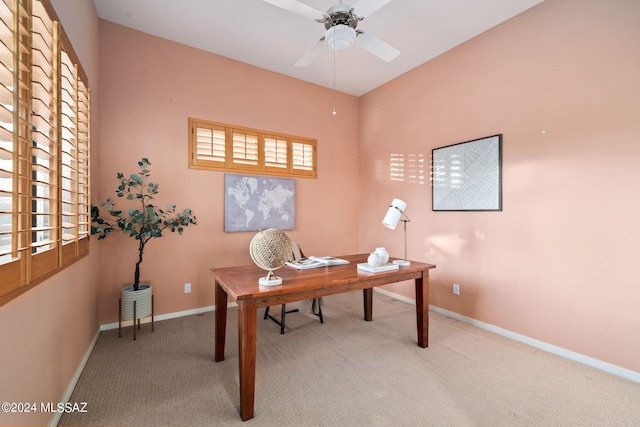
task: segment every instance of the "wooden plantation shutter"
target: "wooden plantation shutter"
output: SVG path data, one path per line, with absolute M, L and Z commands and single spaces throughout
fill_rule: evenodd
M 202 167 L 217 168 L 225 168 L 227 156 L 226 151 L 226 131 L 224 126 L 220 126 L 208 123 L 194 121 L 190 126 L 190 164 Z
M 89 165 L 89 115 L 90 103 L 88 81 L 49 1 L 45 0 L 0 0 L 0 305 L 4 304 L 60 270 L 87 253 L 90 228 Z
M 242 165 L 242 169 L 257 170 L 259 164 L 258 143 L 258 135 L 254 132 L 235 128 L 231 130 L 232 137 L 232 161 L 233 165 Z
M 265 170 L 269 171 L 270 170 L 280 171 L 289 169 L 289 157 L 288 153 L 290 152 L 290 143 L 287 138 L 264 135 L 264 160 Z
M 15 240 L 13 258 L 15 263 L 19 268 L 17 276 L 10 275 L 14 289 L 24 285 L 31 279 L 33 266 L 33 259 L 30 255 L 32 237 L 31 232 L 31 158 L 31 127 L 29 123 L 31 113 L 30 86 L 31 71 L 29 62 L 30 38 L 29 30 L 30 12 L 30 0 L 13 1 L 13 61 L 10 68 L 14 78 L 12 87 L 14 100 L 12 129 L 14 145 L 14 200 Z
M 317 178 L 317 166 L 316 139 L 303 138 L 282 134 L 189 118 L 189 168 L 234 172 L 261 173 L 270 175 L 312 178 Z
M 76 166 L 77 150 L 77 141 L 75 137 L 76 119 L 75 104 L 76 104 L 73 66 L 67 54 L 63 51 L 61 57 L 61 166 L 61 202 L 62 228 L 61 239 L 63 244 L 68 244 L 75 240 L 77 228 L 75 206 L 77 199 L 77 170 Z
M 82 73 L 74 53 L 66 36 L 61 31 L 60 74 L 60 114 L 61 120 L 60 133 L 61 165 L 60 180 L 61 184 L 60 201 L 62 253 L 60 265 L 65 266 L 69 264 L 82 254 L 80 242 L 81 237 L 87 239 L 83 241 L 83 247 L 87 246 L 88 238 L 87 230 L 88 218 L 88 141 L 82 140 L 83 136 L 79 131 L 80 127 L 86 128 L 88 122 L 82 123 L 88 116 L 88 111 L 80 111 L 84 104 L 80 102 L 81 95 L 80 85 Z
M 57 166 L 58 150 L 56 127 L 56 85 L 54 81 L 54 65 L 57 51 L 54 47 L 54 24 L 40 1 L 32 1 L 31 42 L 31 135 L 31 243 L 32 263 L 30 280 L 41 278 L 57 268 L 58 264 L 57 219 L 57 193 L 58 185 L 57 178 L 58 170 Z
M 13 120 L 15 108 L 14 97 L 14 90 L 15 86 L 13 73 L 14 63 L 13 34 L 14 25 L 13 12 L 8 0 L 0 1 L 0 265 L 0 277 L 8 274 L 6 264 L 17 256 L 17 241 L 15 237 L 17 229 L 17 218 L 13 214 L 17 202 L 14 198 L 14 188 L 17 184 L 17 169 L 14 161 L 17 157 L 13 137 Z M 4 283 L 0 283 L 1 288 Z
M 297 140 L 292 142 L 292 169 L 294 169 L 296 174 L 305 175 L 316 175 L 316 146 L 315 141 L 307 141 Z
M 17 3 L 10 0 L 2 0 L 0 4 L 0 126 L 0 295 L 6 294 L 26 283 L 26 279 L 28 257 L 26 253 L 29 246 L 28 226 L 30 206 L 27 199 L 19 196 L 24 191 L 29 191 L 28 181 L 29 149 L 24 133 L 29 127 L 19 125 L 20 114 L 25 114 L 24 99 L 19 99 L 18 88 L 23 88 L 26 83 L 23 74 L 17 71 L 28 71 L 20 63 L 18 51 L 28 49 L 28 45 L 24 47 L 25 34 L 20 34 L 20 21 L 28 17 L 28 12 L 21 3 Z
M 90 223 L 90 149 L 89 141 L 90 129 L 90 95 L 88 87 L 86 83 L 87 79 L 83 74 L 81 68 L 77 65 L 78 69 L 77 114 L 77 153 L 78 189 L 78 201 L 77 205 L 78 219 L 78 250 L 77 255 L 80 256 L 88 253 L 89 247 Z

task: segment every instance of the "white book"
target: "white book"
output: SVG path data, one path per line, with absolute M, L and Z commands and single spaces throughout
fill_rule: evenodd
M 298 269 L 309 269 L 313 268 L 326 267 L 336 265 L 349 264 L 350 262 L 346 260 L 334 257 L 327 256 L 319 257 L 312 256 L 294 261 L 290 261 L 285 264 Z
M 372 266 L 367 263 L 359 263 L 358 265 L 357 263 L 357 268 L 364 271 L 376 273 L 378 272 L 391 271 L 399 269 L 399 266 L 395 264 L 390 263 L 386 263 L 380 266 Z
M 343 259 L 338 258 L 329 256 L 325 256 L 321 257 L 311 256 L 309 258 L 315 261 L 320 262 L 327 266 L 334 265 L 339 265 L 348 264 L 351 262 L 350 261 Z

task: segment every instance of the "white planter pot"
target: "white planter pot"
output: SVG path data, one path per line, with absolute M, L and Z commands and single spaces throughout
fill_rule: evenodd
M 128 286 L 121 289 L 121 319 L 134 319 L 134 300 L 136 303 L 136 311 L 135 320 L 150 316 L 152 312 L 152 286 L 149 284 L 139 284 L 139 291 L 134 291 L 132 286 Z

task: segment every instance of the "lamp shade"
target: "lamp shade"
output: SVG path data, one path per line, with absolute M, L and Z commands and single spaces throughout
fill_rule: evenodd
M 399 221 L 403 214 L 407 204 L 403 201 L 399 199 L 393 199 L 389 208 L 382 222 L 384 226 L 391 229 L 395 229 Z

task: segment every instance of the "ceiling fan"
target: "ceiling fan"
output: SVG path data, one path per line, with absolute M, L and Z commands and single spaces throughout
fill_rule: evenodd
M 298 67 L 304 67 L 309 65 L 316 56 L 320 47 L 326 42 L 330 49 L 339 51 L 349 49 L 356 41 L 363 48 L 369 52 L 387 62 L 394 60 L 401 53 L 397 49 L 376 37 L 357 28 L 358 23 L 391 1 L 392 0 L 359 0 L 352 6 L 341 2 L 333 6 L 323 13 L 297 0 L 264 0 L 265 2 L 300 15 L 314 20 L 324 25 L 326 31 L 324 36 L 294 64 Z

